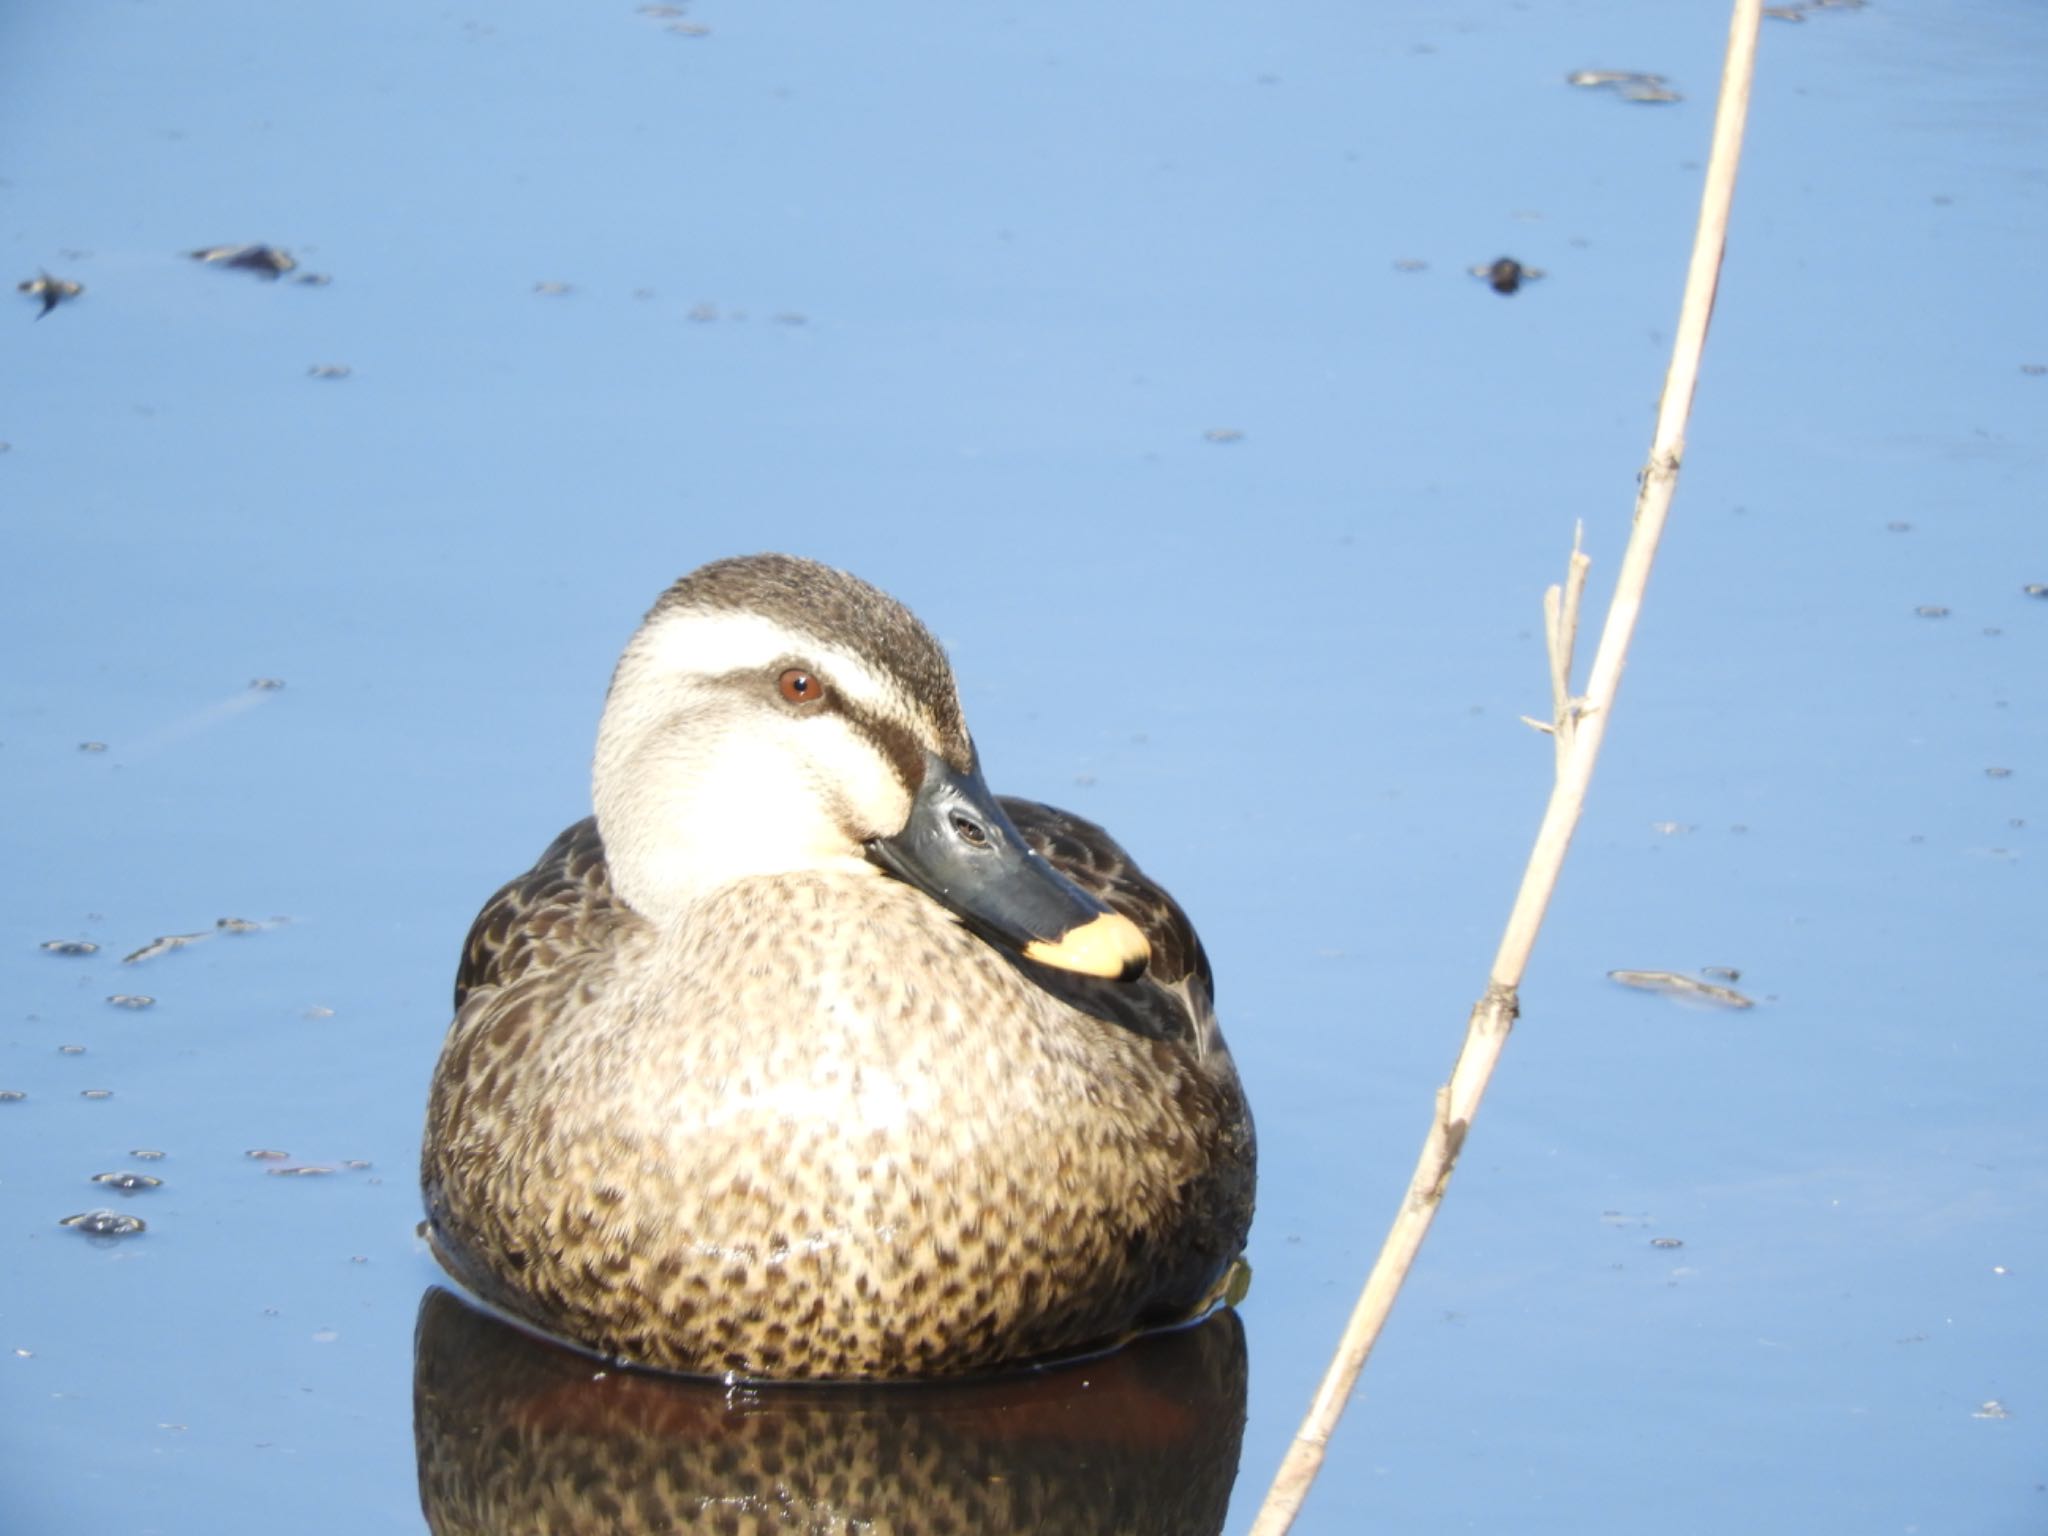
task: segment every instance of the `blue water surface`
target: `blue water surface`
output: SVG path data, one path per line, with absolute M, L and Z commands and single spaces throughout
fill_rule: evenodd
M 0 276 L 85 284 L 51 313 L 10 290 L 0 368 L 0 766 L 8 823 L 0 937 L 0 1134 L 0 1484 L 10 1533 L 422 1531 L 411 1412 L 414 1312 L 437 1272 L 414 1238 L 418 1130 L 460 940 L 479 903 L 587 806 L 587 753 L 612 659 L 655 594 L 706 558 L 776 547 L 845 565 L 909 602 L 951 649 L 990 783 L 1104 820 L 1200 922 L 1262 1135 L 1248 1415 L 1232 1531 L 1248 1525 L 1391 1215 L 1490 957 L 1548 786 L 1540 601 L 1583 518 L 1599 602 L 1617 564 L 1678 304 L 1727 21 L 1720 4 L 1168 5 L 462 4 L 73 0 L 0 15 Z M 2005 1533 L 2048 1522 L 2048 1040 L 2042 1028 L 2048 763 L 2048 492 L 2048 324 L 2032 269 L 2048 240 L 2048 11 L 2025 0 L 1877 0 L 1767 22 L 1743 184 L 1676 514 L 1585 823 L 1526 985 L 1522 1020 L 1444 1209 L 1298 1529 Z M 1735 967 L 1757 1008 L 1701 1011 L 1609 983 L 1609 969 Z M 1662 73 L 1685 99 L 1655 106 L 1565 84 L 1586 67 Z M 186 253 L 266 241 L 300 264 L 274 281 Z M 94 1240 L 58 1221 L 98 1205 L 147 1218 L 141 1237 Z M 1546 274 L 1506 298 L 1467 272 L 1506 253 Z M 88 1180 L 133 1167 L 165 1182 L 124 1198 Z M 155 936 L 207 938 L 125 966 Z

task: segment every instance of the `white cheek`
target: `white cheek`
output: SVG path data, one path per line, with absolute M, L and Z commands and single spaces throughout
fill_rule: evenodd
M 889 762 L 870 743 L 834 718 L 809 722 L 801 739 L 819 798 L 833 797 L 850 824 L 840 828 L 841 837 L 856 841 L 900 832 L 908 819 L 912 795 Z

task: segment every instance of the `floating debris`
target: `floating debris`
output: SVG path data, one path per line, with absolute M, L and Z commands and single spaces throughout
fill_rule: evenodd
M 1490 263 L 1469 268 L 1471 275 L 1484 279 L 1494 291 L 1503 295 L 1514 295 L 1525 282 L 1540 280 L 1547 275 L 1543 270 L 1525 266 L 1514 258 L 1503 256 Z
M 1987 1420 L 2006 1420 L 2012 1417 L 2011 1411 L 1998 1399 L 1989 1399 L 1972 1412 L 1972 1418 Z
M 246 1150 L 244 1156 L 249 1159 L 263 1161 L 283 1161 L 288 1159 L 290 1155 L 288 1151 L 273 1149 L 259 1149 Z
M 1241 429 L 1225 427 L 1215 427 L 1204 430 L 1202 437 L 1205 442 L 1218 445 L 1228 445 L 1238 443 L 1244 440 L 1246 435 Z
M 1683 1240 L 1675 1237 L 1655 1237 L 1649 1240 L 1651 1247 L 1661 1249 L 1678 1249 L 1684 1246 Z
M 273 1167 L 265 1170 L 268 1175 L 282 1177 L 306 1177 L 330 1175 L 337 1171 L 336 1166 L 331 1164 L 304 1164 L 298 1165 Z
M 201 932 L 160 936 L 144 946 L 123 957 L 122 964 L 135 964 L 203 940 L 211 936 L 211 932 Z
M 216 930 L 232 934 L 244 934 L 261 931 L 266 925 L 261 923 L 235 917 L 224 917 L 216 920 Z
M 352 375 L 352 366 L 344 364 L 328 363 L 311 365 L 307 371 L 309 377 L 322 380 L 335 380 L 346 379 Z
M 670 22 L 662 29 L 672 34 L 695 38 L 699 38 L 710 35 L 711 28 L 703 24 L 684 21 Z
M 107 997 L 106 1001 L 111 1005 L 130 1010 L 141 1010 L 154 1006 L 157 1000 L 154 996 L 139 994 L 114 994 Z
M 1828 10 L 1858 10 L 1864 7 L 1868 0 L 1788 0 L 1788 2 L 1764 7 L 1762 13 L 1767 18 L 1802 24 L 1812 13 Z
M 370 1169 L 373 1165 L 371 1161 L 366 1159 L 344 1159 L 341 1164 L 343 1168 L 353 1171 L 362 1171 Z
M 636 9 L 636 13 L 647 17 L 659 19 L 679 18 L 686 14 L 686 7 L 676 4 L 652 3 L 640 5 Z
M 109 1237 L 122 1237 L 137 1234 L 146 1230 L 146 1223 L 140 1218 L 102 1208 L 74 1214 L 61 1219 L 60 1225 L 75 1228 L 90 1236 Z
M 543 296 L 565 296 L 574 293 L 574 287 L 567 282 L 557 281 L 541 281 L 534 284 L 533 293 Z
M 79 956 L 95 954 L 100 947 L 94 941 L 54 939 L 41 942 L 40 948 L 47 953 L 66 956 Z
M 87 1048 L 81 1044 L 61 1044 L 57 1049 L 60 1054 L 76 1056 L 86 1054 Z
M 808 316 L 802 312 L 790 311 L 778 311 L 771 316 L 771 323 L 788 327 L 803 327 L 808 325 Z
M 204 264 L 254 273 L 272 280 L 297 268 L 299 263 L 286 250 L 262 244 L 208 246 L 188 253 L 191 258 Z
M 1566 84 L 1582 88 L 1598 88 L 1615 86 L 1627 82 L 1663 83 L 1664 77 L 1640 72 L 1596 69 L 1575 71 L 1567 75 Z
M 2048 376 L 2048 364 L 2034 363 L 2020 364 L 2020 370 L 2023 375 L 2035 377 Z
M 1666 77 L 1652 73 L 1615 70 L 1579 70 L 1566 76 L 1567 85 L 1580 88 L 1607 90 L 1627 101 L 1652 104 L 1674 103 L 1683 100 L 1682 95 L 1670 86 Z
M 1984 773 L 1987 778 L 1998 779 L 2006 779 L 2013 775 L 2014 770 L 2009 767 L 2001 766 L 1989 766 L 1984 769 Z
M 1607 973 L 1610 980 L 1624 986 L 1735 1009 L 1748 1009 L 1755 1005 L 1751 998 L 1731 988 L 1670 971 L 1632 970 L 1613 970 Z
M 309 1020 L 317 1021 L 333 1017 L 335 1012 L 332 1008 L 320 1005 L 313 1005 L 305 1009 L 302 1016 Z
M 166 1153 L 160 1149 L 131 1149 L 129 1155 L 134 1159 L 146 1161 L 164 1160 Z
M 333 280 L 330 274 L 308 272 L 300 275 L 294 281 L 300 285 L 315 287 L 323 287 L 331 285 Z
M 1952 611 L 1946 606 L 1937 604 L 1917 605 L 1913 611 L 1917 616 L 1928 619 L 1939 619 L 1949 617 Z
M 251 691 L 278 691 L 283 689 L 286 685 L 283 679 L 272 677 L 264 676 L 251 679 L 248 686 Z
M 124 1192 L 134 1192 L 162 1187 L 163 1180 L 153 1176 L 131 1171 L 98 1173 L 92 1176 L 91 1182 L 111 1187 Z
M 17 286 L 19 292 L 39 300 L 41 306 L 36 317 L 38 321 L 53 311 L 59 304 L 77 298 L 85 291 L 83 285 L 75 281 L 56 277 L 43 270 L 36 278 L 21 281 Z
M 711 323 L 720 319 L 720 309 L 715 303 L 701 302 L 694 305 L 686 314 L 686 318 L 693 323 Z
M 78 750 L 85 753 L 105 753 L 108 749 L 108 743 L 95 740 L 78 743 Z
M 12 1103 L 24 1101 L 28 1096 L 24 1091 L 12 1089 L 0 1089 L 0 1103 Z
M 1718 982 L 1731 983 L 1738 982 L 1741 978 L 1741 971 L 1735 967 L 1705 966 L 1700 969 L 1701 976 Z
M 1900 533 L 1912 531 L 1913 525 L 1910 521 L 1900 520 L 1887 521 L 1885 527 L 1887 532 Z
M 1407 274 L 1421 273 L 1428 270 L 1429 265 L 1428 261 L 1418 258 L 1397 258 L 1392 263 L 1393 269 L 1399 272 Z
M 104 1088 L 81 1090 L 80 1097 L 90 1100 L 103 1100 L 113 1098 L 113 1090 Z
M 2022 588 L 2024 595 L 2036 598 L 2048 599 L 2048 583 L 2029 583 Z

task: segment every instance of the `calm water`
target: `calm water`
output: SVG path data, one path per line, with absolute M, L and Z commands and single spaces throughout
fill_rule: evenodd
M 1516 716 L 1548 711 L 1537 607 L 1583 517 L 1599 596 L 1616 564 L 1677 302 L 1726 19 L 1718 4 L 926 7 L 825 5 L 314 7 L 78 0 L 0 16 L 0 275 L 84 283 L 48 317 L 11 289 L 0 394 L 0 755 L 9 825 L 0 919 L 0 1106 L 0 1524 L 20 1533 L 423 1530 L 413 1408 L 415 1320 L 435 1270 L 414 1242 L 417 1127 L 460 939 L 478 903 L 585 807 L 588 746 L 615 651 L 668 580 L 716 554 L 781 547 L 847 565 L 906 599 L 951 647 L 991 783 L 1104 819 L 1198 918 L 1263 1137 L 1241 1486 L 1230 1529 L 1248 1521 L 1398 1198 L 1539 814 L 1551 752 Z M 1676 521 L 1582 836 L 1526 989 L 1523 1028 L 1301 1529 L 2015 1532 L 2048 1523 L 2048 1047 L 2041 1028 L 2048 723 L 2048 453 L 2048 328 L 2030 264 L 2048 243 L 2048 12 L 2023 0 L 1893 0 L 1767 27 L 1749 158 Z M 1226 1463 L 1242 1376 L 1212 1402 L 1137 1361 L 1143 1442 Z M 1735 967 L 1758 1008 L 1701 1012 L 1606 982 L 1608 969 Z M 1661 72 L 1686 100 L 1654 107 L 1563 83 L 1594 66 Z M 575 1406 L 570 1424 L 676 1427 L 699 1409 L 616 1396 Z M 295 255 L 283 280 L 202 266 L 182 253 L 255 240 Z M 104 1205 L 149 1221 L 139 1238 L 90 1239 L 58 1219 Z M 1504 299 L 1465 270 L 1506 253 L 1548 274 Z M 127 1196 L 88 1181 L 132 1168 L 164 1183 Z M 207 938 L 124 967 L 152 938 Z

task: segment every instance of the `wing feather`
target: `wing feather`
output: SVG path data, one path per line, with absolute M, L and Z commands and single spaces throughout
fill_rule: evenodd
M 1144 976 L 1134 983 L 1118 983 L 1039 966 L 1030 967 L 1040 984 L 1090 1013 L 1109 1018 L 1149 1036 L 1184 1042 L 1203 1052 L 1220 1045 L 1213 1009 L 1213 977 L 1208 958 L 1190 919 L 1171 895 L 1147 876 L 1103 828 L 1069 812 L 1027 800 L 1001 796 L 1000 804 L 1029 846 L 1077 884 L 1135 923 L 1146 937 L 1152 953 Z

